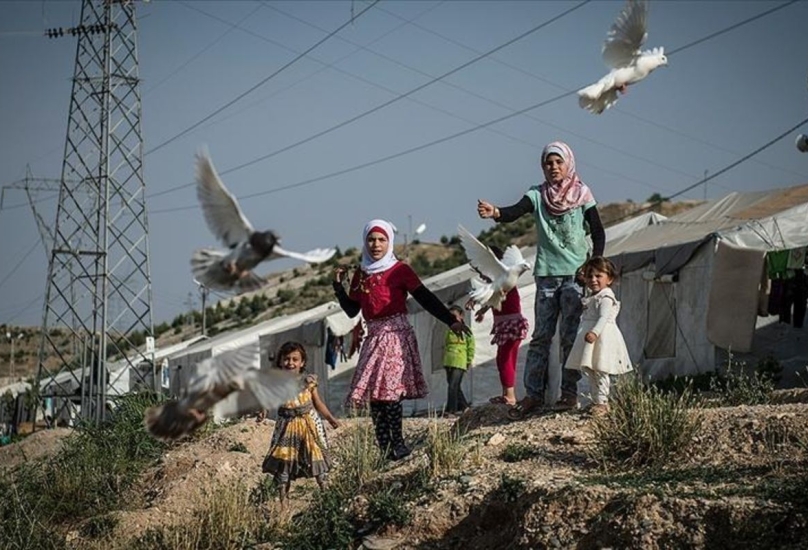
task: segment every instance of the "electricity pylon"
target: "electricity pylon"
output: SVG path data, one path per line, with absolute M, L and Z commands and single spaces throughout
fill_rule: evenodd
M 49 29 L 46 34 L 51 38 L 75 36 L 77 43 L 66 139 L 46 288 L 38 365 L 39 397 L 59 400 L 61 409 L 80 399 L 81 418 L 100 423 L 114 398 L 130 391 L 132 380 L 144 382 L 145 375 L 138 367 L 152 358 L 135 348 L 153 335 L 152 304 L 141 126 L 141 105 L 135 3 L 127 0 L 82 0 L 80 25 L 69 29 Z M 66 345 L 65 335 L 73 345 Z

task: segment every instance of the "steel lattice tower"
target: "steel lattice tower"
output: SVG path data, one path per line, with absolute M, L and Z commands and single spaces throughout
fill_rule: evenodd
M 70 29 L 47 31 L 51 38 L 68 34 L 78 37 L 58 205 L 47 278 L 38 371 L 39 398 L 58 397 L 62 409 L 80 396 L 81 418 L 97 422 L 104 420 L 107 403 L 148 378 L 136 367 L 152 359 L 136 349 L 153 333 L 151 288 L 141 126 L 141 107 L 135 3 L 127 0 L 82 0 L 81 25 Z M 120 388 L 122 380 L 129 380 L 125 388 Z

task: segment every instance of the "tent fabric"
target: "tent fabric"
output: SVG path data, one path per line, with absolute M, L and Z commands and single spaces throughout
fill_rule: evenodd
M 761 275 L 765 265 L 765 251 L 738 247 L 719 239 L 715 255 L 707 312 L 707 337 L 715 345 L 721 348 L 742 352 L 748 352 L 752 350 L 758 306 Z

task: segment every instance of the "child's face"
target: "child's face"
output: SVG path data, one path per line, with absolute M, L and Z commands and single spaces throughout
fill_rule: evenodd
M 587 286 L 594 294 L 601 290 L 610 286 L 613 280 L 606 272 L 593 269 L 589 269 L 586 274 L 586 282 Z
M 551 153 L 546 156 L 542 166 L 546 181 L 553 184 L 561 184 L 568 175 L 569 167 L 563 158 L 557 154 Z
M 389 246 L 389 240 L 385 234 L 378 232 L 371 232 L 367 237 L 366 245 L 368 253 L 372 260 L 377 261 L 383 258 L 387 253 Z
M 281 365 L 283 369 L 289 370 L 293 370 L 298 371 L 306 365 L 302 357 L 302 355 L 299 350 L 295 350 L 282 357 L 281 361 Z

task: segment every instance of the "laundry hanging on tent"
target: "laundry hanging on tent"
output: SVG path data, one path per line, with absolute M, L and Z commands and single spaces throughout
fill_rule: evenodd
M 359 351 L 364 335 L 364 329 L 361 321 L 351 330 L 351 342 L 348 354 L 349 358 Z

